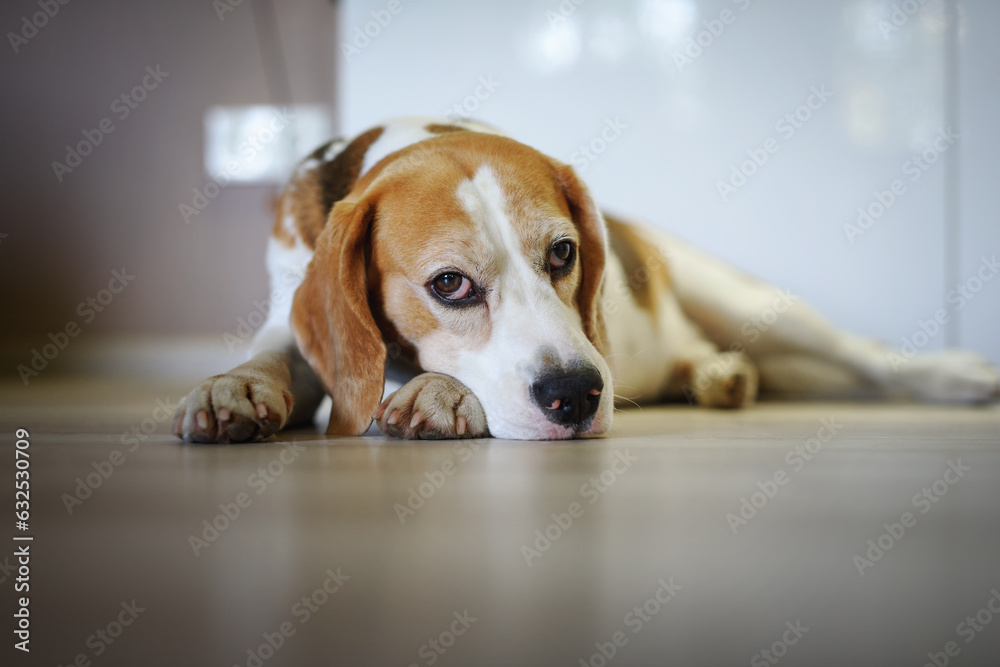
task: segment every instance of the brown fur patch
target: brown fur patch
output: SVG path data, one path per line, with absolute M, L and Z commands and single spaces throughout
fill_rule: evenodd
M 342 202 L 333 210 L 329 227 L 323 230 L 302 284 L 296 292 L 292 307 L 291 320 L 300 348 L 332 397 L 333 405 L 327 431 L 328 435 L 359 435 L 367 429 L 383 392 L 386 347 L 368 306 L 368 287 L 366 283 L 365 252 L 375 211 L 371 204 Z
M 468 131 L 467 129 L 460 126 L 447 124 L 430 124 L 424 127 L 429 132 L 435 134 L 439 134 L 451 132 Z
M 621 263 L 632 296 L 637 305 L 651 314 L 655 319 L 657 308 L 657 295 L 671 289 L 672 283 L 666 263 L 662 253 L 637 232 L 635 228 L 615 217 L 605 213 L 604 217 L 607 224 L 610 247 Z
M 384 128 L 376 127 L 360 135 L 349 144 L 331 161 L 320 165 L 317 169 L 322 195 L 322 203 L 325 213 L 329 213 L 335 203 L 342 199 L 352 190 L 360 175 L 365 155 L 373 143 L 378 140 L 383 133 Z
M 292 216 L 298 235 L 310 249 L 315 248 L 316 240 L 326 225 L 328 211 L 321 206 L 321 185 L 315 169 L 308 172 L 291 183 L 283 196 L 283 202 L 276 225 L 284 227 L 283 217 Z
M 378 197 L 378 223 L 373 235 L 373 264 L 379 273 L 378 292 L 369 299 L 383 311 L 377 318 L 390 322 L 403 347 L 419 345 L 420 341 L 444 327 L 457 331 L 468 323 L 474 340 L 477 335 L 489 331 L 489 323 L 480 321 L 485 312 L 478 308 L 449 310 L 432 308 L 425 303 L 425 283 L 430 278 L 425 267 L 441 257 L 443 252 L 469 247 L 479 241 L 471 229 L 462 224 L 455 202 L 454 190 L 463 175 L 448 163 L 438 160 L 432 155 L 423 155 L 414 164 L 418 169 L 402 169 L 403 173 L 390 175 L 368 190 L 370 195 Z M 405 163 L 406 158 L 401 158 L 397 163 Z
M 293 217 L 297 233 L 308 248 L 313 249 L 319 236 L 325 227 L 333 205 L 348 195 L 358 181 L 365 155 L 370 147 L 383 133 L 383 127 L 376 127 L 357 137 L 329 162 L 322 163 L 292 180 L 282 196 L 273 233 L 276 238 L 287 246 L 293 245 L 294 240 L 284 224 L 284 218 L 289 215 Z M 320 160 L 333 142 L 328 142 L 312 153 L 307 159 Z

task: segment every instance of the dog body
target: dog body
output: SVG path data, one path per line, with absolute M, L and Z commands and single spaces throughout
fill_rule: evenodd
M 907 359 L 878 344 L 837 330 L 795 297 L 760 282 L 666 234 L 637 227 L 600 212 L 572 169 L 481 124 L 416 118 L 395 120 L 348 141 L 336 140 L 315 151 L 302 164 L 283 195 L 267 255 L 274 305 L 253 343 L 251 361 L 201 384 L 179 405 L 173 429 L 184 440 L 224 442 L 263 439 L 284 426 L 309 422 L 325 393 L 333 398 L 328 435 L 361 434 L 376 420 L 384 432 L 400 437 L 436 438 L 489 435 L 520 439 L 551 439 L 600 435 L 610 429 L 615 400 L 639 403 L 683 399 L 714 407 L 742 407 L 754 401 L 759 387 L 797 397 L 895 395 L 945 401 L 982 401 L 997 396 L 997 369 L 977 355 L 954 350 Z M 418 374 L 397 391 L 383 397 L 386 365 L 410 367 Z

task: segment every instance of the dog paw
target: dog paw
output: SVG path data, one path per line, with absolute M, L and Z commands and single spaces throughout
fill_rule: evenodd
M 899 363 L 896 368 L 901 383 L 908 394 L 915 399 L 930 402 L 955 403 L 980 403 L 1000 399 L 1000 370 L 983 356 L 968 351 L 956 349 L 947 349 L 916 355 Z
M 719 408 L 741 408 L 752 404 L 757 397 L 759 379 L 757 369 L 744 354 L 735 352 L 722 352 L 696 363 L 693 368 L 690 387 L 696 401 L 700 405 Z
M 180 402 L 175 413 L 173 428 L 175 435 L 188 442 L 207 443 L 227 443 L 260 441 L 275 433 L 285 424 L 292 407 L 292 395 L 269 377 L 263 377 L 256 373 L 242 373 L 232 372 L 206 379 Z
M 423 373 L 410 381 L 383 401 L 374 415 L 380 429 L 388 435 L 409 439 L 438 439 L 488 437 L 486 416 L 479 401 L 468 388 L 453 378 L 438 373 Z

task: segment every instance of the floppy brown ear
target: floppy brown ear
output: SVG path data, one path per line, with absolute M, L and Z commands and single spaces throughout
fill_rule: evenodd
M 366 247 L 374 214 L 374 203 L 340 201 L 335 204 L 325 227 L 317 238 L 314 254 L 302 283 L 296 291 L 292 307 L 291 324 L 302 352 L 329 392 L 333 403 L 327 434 L 339 436 L 363 434 L 369 427 L 384 390 L 386 348 L 369 307 L 366 274 Z
M 576 297 L 577 305 L 587 337 L 602 355 L 606 356 L 609 351 L 601 301 L 605 264 L 608 245 L 605 221 L 587 189 L 571 167 L 557 163 L 556 168 L 570 211 L 572 220 L 577 227 L 580 235 L 579 255 L 582 272 L 581 282 Z

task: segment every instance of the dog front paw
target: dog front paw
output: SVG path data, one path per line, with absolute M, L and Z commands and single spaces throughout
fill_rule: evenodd
M 453 378 L 438 373 L 423 373 L 383 400 L 374 417 L 380 429 L 387 434 L 398 438 L 423 439 L 474 438 L 488 436 L 486 416 L 479 401 L 468 388 Z
M 286 422 L 292 406 L 292 395 L 272 378 L 256 373 L 231 372 L 206 379 L 177 405 L 173 427 L 175 435 L 188 442 L 209 443 L 228 443 L 260 441 L 277 432 Z

